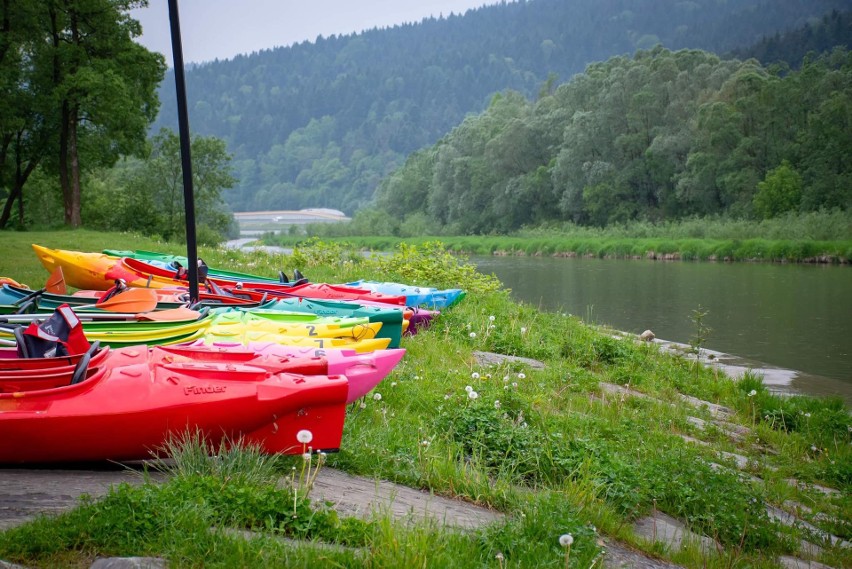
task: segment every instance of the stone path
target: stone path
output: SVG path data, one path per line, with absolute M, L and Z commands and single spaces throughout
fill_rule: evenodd
M 372 512 L 389 513 L 400 519 L 421 520 L 430 517 L 441 523 L 464 530 L 471 529 L 503 519 L 504 514 L 461 501 L 443 497 L 390 482 L 355 476 L 327 467 L 320 471 L 311 493 L 312 500 L 329 500 L 342 515 L 369 516 Z M 84 493 L 94 498 L 105 496 L 111 486 L 122 483 L 139 484 L 143 483 L 143 473 L 137 470 L 6 469 L 0 468 L 0 531 L 33 519 L 42 514 L 52 515 L 75 507 Z M 606 540 L 606 554 L 603 559 L 603 567 L 607 569 L 676 569 L 680 566 L 655 559 L 613 540 Z M 163 560 L 152 558 L 105 558 L 94 561 L 91 569 L 129 569 L 136 568 L 161 569 L 167 565 Z M 0 569 L 19 569 L 17 566 L 0 561 Z M 160 473 L 150 473 L 152 480 L 162 480 L 164 475 Z

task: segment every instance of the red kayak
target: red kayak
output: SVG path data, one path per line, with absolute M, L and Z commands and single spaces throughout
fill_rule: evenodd
M 0 393 L 0 463 L 25 463 L 102 460 L 138 460 L 162 453 L 162 445 L 172 436 L 196 429 L 213 445 L 245 436 L 246 440 L 261 443 L 267 452 L 300 453 L 303 449 L 295 434 L 304 428 L 313 431 L 313 449 L 335 450 L 340 446 L 348 388 L 347 378 L 340 376 L 308 375 L 269 372 L 254 366 L 209 362 L 141 363 L 114 368 L 86 366 L 88 355 L 78 364 L 85 370 L 74 384 L 36 390 Z
M 347 403 L 351 403 L 365 395 L 380 383 L 394 368 L 406 353 L 405 349 L 389 349 L 360 353 L 350 349 L 310 348 L 287 346 L 273 342 L 251 342 L 247 345 L 231 343 L 214 343 L 206 346 L 202 339 L 188 345 L 157 346 L 156 350 L 163 353 L 187 355 L 187 350 L 203 350 L 200 355 L 193 353 L 191 357 L 200 357 L 214 361 L 234 360 L 247 365 L 256 365 L 275 372 L 280 366 L 308 365 L 312 362 L 317 362 L 319 373 L 327 375 L 345 375 L 349 382 Z M 309 373 L 305 367 L 291 371 L 299 373 Z
M 406 302 L 406 296 L 391 295 L 375 292 L 367 289 L 321 283 L 307 283 L 295 286 L 276 285 L 272 283 L 255 284 L 251 283 L 241 287 L 237 286 L 220 287 L 228 294 L 253 300 L 259 300 L 263 298 L 297 297 L 320 300 L 336 300 L 367 301 L 381 303 L 382 305 L 405 306 Z

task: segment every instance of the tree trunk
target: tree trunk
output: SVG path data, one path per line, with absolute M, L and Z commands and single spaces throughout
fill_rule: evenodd
M 5 228 L 11 215 L 12 208 L 15 202 L 18 201 L 18 212 L 19 224 L 23 227 L 24 221 L 24 207 L 22 195 L 22 190 L 27 180 L 38 164 L 36 160 L 30 162 L 23 168 L 20 156 L 16 154 L 16 168 L 14 181 L 2 213 L 0 216 L 0 228 Z
M 70 166 L 69 177 L 70 200 L 71 209 L 69 222 L 72 228 L 77 228 L 82 225 L 81 212 L 81 197 L 80 174 L 77 138 L 78 110 L 75 105 L 70 114 L 69 119 L 69 156 Z
M 59 162 L 58 164 L 60 185 L 63 198 L 64 214 L 64 221 L 66 225 L 71 225 L 73 207 L 71 201 L 71 194 L 68 159 L 69 155 L 68 149 L 69 143 L 69 110 L 67 101 L 62 104 L 60 127 L 59 146 Z

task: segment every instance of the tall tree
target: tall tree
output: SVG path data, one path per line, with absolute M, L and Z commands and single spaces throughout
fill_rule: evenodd
M 81 225 L 81 170 L 114 164 L 121 154 L 137 153 L 144 149 L 146 129 L 156 116 L 159 105 L 156 89 L 165 72 L 164 56 L 149 51 L 132 40 L 141 34 L 139 23 L 128 16 L 129 9 L 148 5 L 146 0 L 49 0 L 43 3 L 41 23 L 49 45 L 52 79 L 56 95 L 55 112 L 58 117 L 58 146 L 55 163 L 50 164 L 58 175 L 63 197 L 65 223 L 73 227 Z
M 23 202 L 23 187 L 47 151 L 47 145 L 55 126 L 46 117 L 51 94 L 50 85 L 43 82 L 37 71 L 36 51 L 39 47 L 37 28 L 37 6 L 35 2 L 1 0 L 0 5 L 0 112 L 0 198 L 6 198 L 0 218 L 0 227 L 5 227 L 11 216 L 14 204 L 18 203 L 18 223 L 23 224 L 24 213 Z

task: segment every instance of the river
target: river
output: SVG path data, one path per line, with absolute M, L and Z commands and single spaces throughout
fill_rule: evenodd
M 820 395 L 838 395 L 852 406 L 852 268 L 843 266 L 758 263 L 733 263 L 533 257 L 493 257 L 471 257 L 480 271 L 496 275 L 512 292 L 513 296 L 547 310 L 571 313 L 591 322 L 634 333 L 650 329 L 658 338 L 685 343 L 696 335 L 696 325 L 690 318 L 699 307 L 707 313 L 702 322 L 710 328 L 704 347 L 735 356 L 729 363 L 760 369 L 775 390 Z

